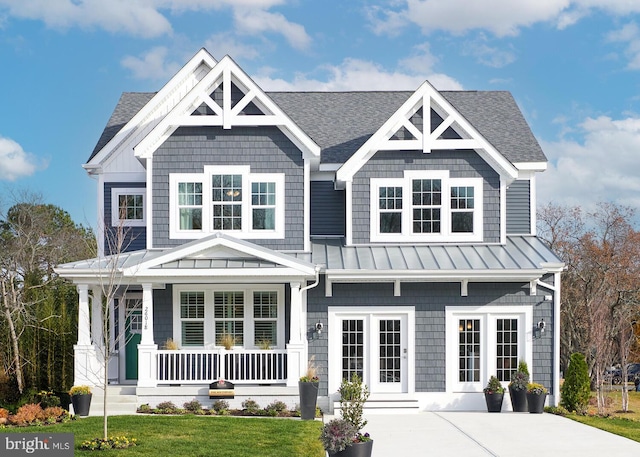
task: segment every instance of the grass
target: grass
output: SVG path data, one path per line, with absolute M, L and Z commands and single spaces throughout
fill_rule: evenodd
M 565 416 L 571 419 L 630 439 L 635 441 L 640 442 L 640 392 L 629 391 L 629 412 L 622 412 L 622 394 L 620 390 L 613 390 L 607 393 L 607 417 L 597 416 L 597 408 L 595 404 L 595 396 L 592 396 L 592 402 L 587 415 L 583 416 L 572 414 Z M 634 385 L 630 385 L 628 389 L 633 390 Z
M 133 415 L 109 417 L 109 436 L 125 435 L 129 438 L 136 438 L 139 445 L 123 450 L 106 450 L 109 456 L 127 455 L 126 457 L 160 455 L 183 456 L 250 457 L 258 456 L 271 457 L 299 456 L 304 457 L 321 457 L 325 455 L 319 438 L 321 423 L 317 421 L 304 421 L 287 419 L 196 416 L 151 416 Z M 96 452 L 79 450 L 79 446 L 83 441 L 102 437 L 102 417 L 90 417 L 46 427 L 12 428 L 0 429 L 0 432 L 33 433 L 75 433 L 75 456 L 90 455 L 96 456 Z

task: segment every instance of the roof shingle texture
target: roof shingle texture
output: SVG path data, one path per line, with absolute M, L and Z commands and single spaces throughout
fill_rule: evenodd
M 321 163 L 343 163 L 400 108 L 413 92 L 405 91 L 370 91 L 364 92 L 267 92 L 267 94 L 322 150 Z M 543 162 L 547 160 L 544 154 L 511 94 L 505 91 L 440 91 L 441 95 L 463 116 L 510 162 Z M 156 93 L 133 93 L 127 92 L 122 95 L 89 160 L 95 156 L 137 112 L 149 102 Z

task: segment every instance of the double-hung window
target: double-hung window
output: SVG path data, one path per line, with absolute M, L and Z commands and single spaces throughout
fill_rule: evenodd
M 283 348 L 285 341 L 284 287 L 280 285 L 267 286 L 241 285 L 216 285 L 204 286 L 195 290 L 191 286 L 175 285 L 174 290 L 174 313 L 173 338 L 184 346 L 196 346 L 209 349 L 222 347 L 224 339 L 232 337 L 235 346 L 250 348 L 268 346 L 274 348 Z
M 111 218 L 112 226 L 142 226 L 146 225 L 145 210 L 145 189 L 141 188 L 111 188 Z
M 254 239 L 269 239 L 284 238 L 284 226 L 285 202 L 284 187 L 285 181 L 284 174 L 276 173 L 251 173 L 249 166 L 205 166 L 203 173 L 180 174 L 176 173 L 170 174 L 170 237 L 175 239 L 198 238 L 216 232 L 229 232 L 241 238 Z
M 404 172 L 404 178 L 397 179 L 375 178 L 371 180 L 370 224 L 372 241 L 398 242 L 407 241 L 415 242 L 438 241 L 482 241 L 483 234 L 482 217 L 482 188 L 483 182 L 481 178 L 450 178 L 448 171 L 412 171 Z

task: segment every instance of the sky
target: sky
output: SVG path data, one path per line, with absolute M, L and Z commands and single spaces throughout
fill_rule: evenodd
M 219 60 L 228 53 L 263 90 L 414 90 L 427 79 L 439 90 L 507 90 L 513 94 L 549 160 L 548 170 L 537 178 L 538 206 L 550 203 L 591 209 L 596 202 L 612 202 L 640 210 L 640 1 L 622 0 L 105 0 L 0 0 L 0 209 L 4 209 L 24 192 L 40 194 L 45 202 L 61 206 L 78 223 L 96 228 L 96 183 L 81 167 L 88 159 L 122 92 L 157 92 L 202 46 Z

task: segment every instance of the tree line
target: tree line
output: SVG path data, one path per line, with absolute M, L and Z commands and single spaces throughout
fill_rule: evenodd
M 606 381 L 606 370 L 613 365 L 620 364 L 623 370 L 622 377 L 626 379 L 626 363 L 640 360 L 638 341 L 640 325 L 640 234 L 634 227 L 636 214 L 632 208 L 608 203 L 599 203 L 594 211 L 585 211 L 579 207 L 570 207 L 551 204 L 538 210 L 538 234 L 567 266 L 562 275 L 561 294 L 561 370 L 566 371 L 572 353 L 581 353 L 585 355 L 591 379 L 592 388 L 597 390 L 599 412 L 604 412 L 605 401 L 603 386 Z M 627 385 L 623 383 L 623 410 L 628 408 Z
M 12 404 L 22 397 L 41 390 L 64 392 L 73 384 L 73 346 L 77 340 L 77 314 L 78 298 L 74 285 L 58 277 L 52 269 L 59 264 L 89 258 L 95 255 L 95 237 L 91 230 L 75 223 L 67 212 L 54 205 L 42 203 L 38 197 L 25 196 L 0 215 L 0 404 Z

